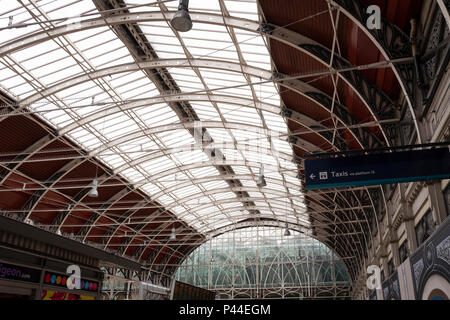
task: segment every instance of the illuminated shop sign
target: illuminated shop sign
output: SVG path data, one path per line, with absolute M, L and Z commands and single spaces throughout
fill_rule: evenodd
M 73 293 L 59 292 L 51 290 L 43 290 L 42 293 L 41 300 L 95 300 L 94 296 L 85 295 L 81 295 Z
M 49 285 L 59 287 L 63 287 L 67 289 L 67 282 L 70 275 L 64 275 L 58 274 L 51 272 L 46 272 L 45 274 L 43 283 Z M 80 284 L 80 290 L 97 292 L 98 287 L 98 282 L 84 279 L 81 279 Z
M 4 263 L 0 263 L 0 279 L 16 280 L 21 281 L 30 282 L 34 282 L 38 283 L 40 280 L 40 271 L 38 270 L 28 268 Z

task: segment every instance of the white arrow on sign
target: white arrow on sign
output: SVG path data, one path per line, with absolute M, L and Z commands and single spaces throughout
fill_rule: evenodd
M 310 178 L 314 180 L 316 176 L 313 174 L 312 175 L 311 173 Z

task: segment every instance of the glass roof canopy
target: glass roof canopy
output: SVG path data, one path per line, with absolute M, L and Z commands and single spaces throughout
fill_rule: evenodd
M 223 234 L 206 242 L 190 253 L 177 270 L 176 275 L 176 280 L 211 290 L 225 298 L 272 298 L 277 297 L 316 298 L 345 297 L 349 294 L 345 290 L 350 284 L 350 278 L 346 267 L 342 259 L 323 243 L 293 230 L 289 236 L 285 236 L 282 229 L 270 227 L 254 227 Z
M 218 24 L 194 23 L 192 31 L 184 33 L 174 31 L 167 20 L 137 23 L 161 61 L 178 61 L 168 64 L 167 69 L 182 92 L 179 99 L 169 94 L 161 95 L 157 88 L 110 26 L 93 28 L 58 36 L 0 57 L 0 86 L 18 100 L 20 105 L 47 121 L 113 169 L 115 174 L 125 177 L 135 186 L 139 187 L 153 199 L 200 232 L 206 233 L 250 217 L 250 211 L 257 210 L 261 217 L 281 219 L 307 227 L 309 223 L 297 174 L 297 166 L 292 162 L 293 151 L 287 140 L 289 134 L 286 122 L 279 114 L 281 103 L 277 86 L 271 82 L 260 83 L 261 78 L 244 72 L 244 66 L 250 66 L 271 74 L 271 60 L 264 37 L 259 34 Z M 0 11 L 0 27 L 6 27 L 11 16 L 14 24 L 31 24 L 23 28 L 0 30 L 0 48 L 15 42 L 18 38 L 71 23 L 101 17 L 92 1 L 54 0 L 23 1 L 24 6 L 12 1 L 3 2 Z M 231 166 L 235 174 L 231 177 L 223 175 L 196 142 L 189 130 L 189 125 L 180 119 L 167 101 L 171 99 L 188 100 L 200 119 L 194 126 L 205 128 L 226 160 L 220 163 Z M 190 13 L 200 12 L 260 21 L 256 1 L 216 0 L 190 0 Z M 149 1 L 125 1 L 128 11 L 133 13 L 155 11 L 166 13 L 177 10 L 178 1 L 163 2 L 149 7 Z M 255 206 L 251 209 L 234 192 L 245 190 Z M 222 62 L 240 65 L 238 72 L 213 67 Z M 262 188 L 257 186 L 258 175 L 262 163 L 267 186 Z M 243 186 L 238 190 L 225 182 L 230 178 L 239 180 Z M 211 60 L 209 65 L 199 65 L 192 63 L 196 59 Z M 115 67 L 126 64 L 135 66 L 117 71 Z

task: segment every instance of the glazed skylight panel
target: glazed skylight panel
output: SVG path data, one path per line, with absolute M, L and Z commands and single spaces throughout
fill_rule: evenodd
M 242 122 L 246 124 L 250 124 L 256 127 L 262 127 L 262 123 L 260 117 L 253 106 L 246 107 L 234 105 L 230 105 L 222 103 L 218 103 L 218 105 L 221 110 L 224 117 L 227 122 Z
M 224 179 L 202 151 L 188 152 L 163 152 L 167 148 L 174 148 L 195 144 L 191 134 L 185 129 L 156 133 L 146 137 L 144 130 L 168 124 L 179 123 L 179 119 L 170 107 L 164 103 L 121 111 L 115 103 L 107 106 L 98 105 L 84 108 L 94 98 L 96 102 L 117 102 L 122 106 L 127 99 L 150 97 L 160 94 L 143 71 L 115 74 L 74 86 L 47 98 L 48 103 L 33 106 L 35 111 L 68 106 L 77 108 L 48 112 L 43 115 L 59 128 L 109 108 L 114 108 L 116 113 L 107 117 L 99 117 L 67 133 L 88 150 L 103 149 L 102 144 L 108 144 L 132 132 L 142 132 L 142 137 L 128 140 L 115 147 L 110 147 L 100 152 L 99 157 L 134 183 L 138 183 L 150 195 L 156 195 L 162 205 L 177 208 L 173 211 L 204 231 L 232 222 L 232 209 L 243 206 Z M 237 141 L 238 149 L 232 144 L 220 149 L 228 161 L 252 162 L 253 166 L 232 166 L 236 174 L 246 176 L 241 181 L 244 187 L 255 188 L 259 167 L 254 163 L 263 163 L 272 167 L 273 172 L 267 171 L 268 188 L 258 196 L 267 198 L 270 190 L 289 191 L 283 186 L 284 180 L 298 184 L 293 177 L 285 177 L 278 172 L 286 169 L 296 171 L 295 165 L 286 165 L 269 152 L 264 154 L 245 149 L 245 145 L 258 145 L 269 150 L 272 146 L 287 155 L 292 154 L 292 150 L 285 140 L 288 126 L 278 114 L 255 110 L 254 95 L 262 101 L 280 107 L 280 101 L 276 87 L 271 83 L 253 85 L 254 93 L 243 74 L 218 69 L 198 68 L 197 72 L 187 64 L 167 69 L 183 92 L 202 91 L 202 94 L 209 94 L 206 89 L 214 90 L 212 95 L 227 94 L 250 100 L 248 105 L 240 106 L 230 103 L 203 101 L 194 101 L 190 103 L 202 121 L 219 121 L 223 118 L 230 125 L 240 124 L 261 128 L 265 126 L 286 135 L 282 138 L 276 137 L 269 143 L 266 132 L 257 133 L 242 129 L 227 129 L 225 123 L 222 128 L 206 128 L 216 143 Z M 114 65 L 133 62 L 131 55 L 123 44 L 109 28 L 98 28 L 66 35 L 57 39 L 70 53 L 64 52 L 53 40 L 13 53 L 16 60 L 29 70 L 30 74 L 15 80 L 11 71 L 5 80 L 7 86 L 20 95 L 30 93 L 37 88 L 42 90 L 60 80 Z M 181 43 L 165 20 L 138 24 L 160 59 L 183 58 L 198 58 L 224 60 L 235 63 L 240 63 L 237 49 L 241 52 L 246 64 L 271 71 L 270 57 L 262 37 L 258 34 L 234 29 L 240 47 L 236 47 L 225 26 L 194 22 L 194 28 L 188 33 L 179 34 Z M 224 1 L 231 16 L 258 21 L 256 2 L 244 2 Z M 202 199 L 211 202 L 202 212 L 208 215 L 215 214 L 216 221 L 207 221 L 208 228 L 201 224 L 201 217 L 194 214 L 196 206 L 177 202 L 184 197 L 196 194 L 203 195 Z M 49 17 L 66 17 L 96 10 L 91 1 L 82 1 L 51 13 Z M 190 12 L 204 12 L 222 15 L 218 1 L 190 0 Z M 158 158 L 144 160 L 143 147 L 162 150 Z M 152 178 L 165 171 L 179 172 L 178 180 L 167 181 L 167 177 Z M 130 8 L 130 12 L 161 11 L 159 7 Z M 39 54 L 46 55 L 47 68 L 32 52 L 35 48 Z M 220 194 L 205 195 L 208 191 L 220 188 L 231 191 Z M 169 10 L 176 10 L 178 1 L 166 3 Z M 192 169 L 181 168 L 196 163 L 205 165 Z M 42 79 L 42 84 L 32 79 L 33 71 Z M 257 206 L 270 208 L 270 204 L 262 200 Z M 224 199 L 236 200 L 222 205 L 216 203 Z M 237 85 L 242 87 L 217 90 L 223 87 Z M 250 82 L 259 82 L 259 77 L 250 77 Z M 58 1 L 60 6 L 71 2 Z M 23 12 L 23 19 L 32 20 Z M 133 0 L 133 4 L 146 3 Z M 29 82 L 36 84 L 35 88 L 30 86 Z M 187 55 L 180 44 L 185 46 Z
M 240 74 L 235 72 L 231 72 L 222 70 L 218 71 L 207 68 L 198 68 L 200 71 L 203 78 L 208 85 L 209 89 L 214 90 L 214 94 L 227 94 L 222 88 L 230 87 L 235 86 L 243 86 L 247 84 L 246 79 Z M 248 89 L 244 88 L 234 88 L 235 90 L 238 89 L 246 96 L 248 96 Z
M 146 123 L 148 127 L 153 127 L 167 125 L 171 123 L 178 122 L 179 119 L 173 110 L 164 103 L 159 104 L 155 104 L 151 106 L 146 106 L 135 110 L 136 114 L 138 114 Z
M 233 165 L 231 166 L 236 174 L 248 175 L 252 174 L 251 173 L 248 167 L 244 166 L 235 166 Z
M 9 22 L 9 17 L 13 16 L 13 24 L 34 22 L 34 20 L 26 9 L 21 6 L 17 1 L 2 1 L 1 6 L 0 21 L 1 27 L 6 27 Z M 19 28 L 11 32 L 11 30 L 7 29 L 0 31 L 0 36 L 1 42 L 6 42 L 10 40 L 18 38 L 31 32 L 41 30 L 40 25 L 35 25 L 25 28 Z
M 194 58 L 205 58 L 223 60 L 238 62 L 238 57 L 231 38 L 228 34 L 225 27 L 223 26 L 208 24 L 196 23 L 187 36 L 191 38 L 183 41 L 185 46 Z M 220 39 L 220 45 L 215 41 Z M 198 39 L 192 44 L 193 39 Z M 183 40 L 184 35 L 180 35 Z
M 178 199 L 181 199 L 185 197 L 188 197 L 194 194 L 198 194 L 202 193 L 201 187 L 200 189 L 198 185 L 196 185 L 192 184 L 188 186 L 183 188 L 178 188 L 178 189 L 173 191 L 172 194 L 174 196 Z
M 226 130 L 217 128 L 208 128 L 208 132 L 209 134 L 213 139 L 216 144 L 223 143 L 232 143 L 233 141 L 232 137 L 230 135 Z M 207 119 L 210 120 L 216 120 L 216 122 L 218 118 L 214 118 L 216 119 Z
M 78 15 L 84 15 L 91 12 L 95 12 L 96 8 L 92 1 L 75 1 L 65 0 L 63 1 L 57 1 L 52 3 L 48 3 L 45 7 L 39 4 L 39 7 L 45 12 L 49 19 L 53 19 L 64 18 L 70 17 Z
M 204 101 L 191 101 L 191 104 L 198 116 L 201 121 L 215 120 L 220 118 L 220 116 L 217 109 L 208 101 L 202 102 Z M 210 132 L 210 130 L 207 131 Z
M 252 152 L 257 152 L 270 147 L 269 143 L 267 139 L 266 130 L 263 128 L 261 123 L 253 123 L 252 120 L 259 121 L 250 117 L 248 123 L 244 123 L 243 119 L 236 118 L 235 121 L 230 121 L 230 125 L 235 125 L 238 129 L 230 129 L 230 131 L 239 143 L 246 145 L 253 146 L 245 149 Z M 240 129 L 239 125 L 242 125 L 242 129 Z

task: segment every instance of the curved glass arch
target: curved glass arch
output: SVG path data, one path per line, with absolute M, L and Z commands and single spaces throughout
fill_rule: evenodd
M 295 157 L 286 120 L 281 114 L 282 106 L 277 81 L 260 82 L 271 77 L 273 69 L 266 36 L 256 31 L 261 20 L 257 1 L 213 1 L 191 0 L 189 6 L 192 15 L 198 14 L 217 21 L 196 22 L 190 32 L 178 33 L 170 27 L 169 18 L 177 9 L 178 1 L 149 5 L 147 0 L 123 1 L 126 7 L 120 8 L 131 14 L 163 14 L 164 20 L 137 21 L 133 25 L 148 45 L 146 56 L 135 56 L 128 48 L 137 43 L 137 39 L 122 39 L 114 30 L 115 24 L 105 23 L 106 12 L 100 13 L 95 1 L 43 0 L 35 4 L 7 2 L 0 10 L 0 18 L 8 19 L 11 15 L 16 23 L 28 24 L 26 28 L 0 30 L 0 83 L 19 103 L 20 107 L 52 124 L 61 133 L 78 143 L 79 147 L 99 159 L 120 176 L 139 188 L 162 207 L 200 233 L 206 234 L 228 224 L 236 223 L 238 219 L 228 212 L 243 204 L 242 193 L 248 198 L 261 199 L 250 205 L 258 212 L 276 218 L 280 210 L 271 201 L 272 190 L 283 192 L 292 221 L 301 213 L 307 224 L 307 212 L 298 208 L 304 201 L 297 165 L 292 161 Z M 226 171 L 210 161 L 210 148 L 203 148 L 204 140 L 220 144 L 214 151 L 217 160 L 227 160 Z M 170 85 L 161 83 L 149 75 L 148 69 L 160 72 L 172 79 Z M 196 204 L 182 201 L 187 195 L 199 195 L 199 202 L 210 203 L 210 207 L 198 209 Z M 173 103 L 189 104 L 192 118 L 177 113 Z M 181 64 L 147 67 L 143 63 L 178 59 Z M 240 20 L 241 26 L 252 24 L 253 29 L 225 24 L 227 17 Z M 263 165 L 267 188 L 258 188 L 258 177 Z M 204 139 L 198 140 L 189 125 L 193 118 Z M 101 25 L 80 26 L 90 19 L 100 19 Z M 220 188 L 228 190 L 220 194 L 212 194 L 207 191 Z M 231 198 L 235 203 L 223 203 L 223 197 Z M 159 175 L 169 170 L 174 173 L 169 177 Z M 229 175 L 236 175 L 235 185 L 231 184 Z M 29 13 L 36 9 L 42 14 L 35 16 Z M 233 187 L 245 188 L 238 194 Z M 188 152 L 186 146 L 199 147 Z M 153 151 L 155 157 L 143 158 Z M 37 25 L 36 18 L 47 23 Z M 201 64 L 195 64 L 200 60 L 209 60 Z M 100 189 L 105 180 L 99 179 Z M 50 146 L 50 139 L 42 148 Z M 202 166 L 186 167 L 194 163 Z
M 296 231 L 290 229 L 290 235 L 285 235 L 286 230 L 275 227 L 268 227 L 259 226 L 235 230 L 215 237 L 193 251 L 184 261 L 176 272 L 176 280 L 215 291 L 217 296 L 230 299 L 251 298 L 348 298 L 350 279 L 345 264 L 331 249 L 319 241 Z

